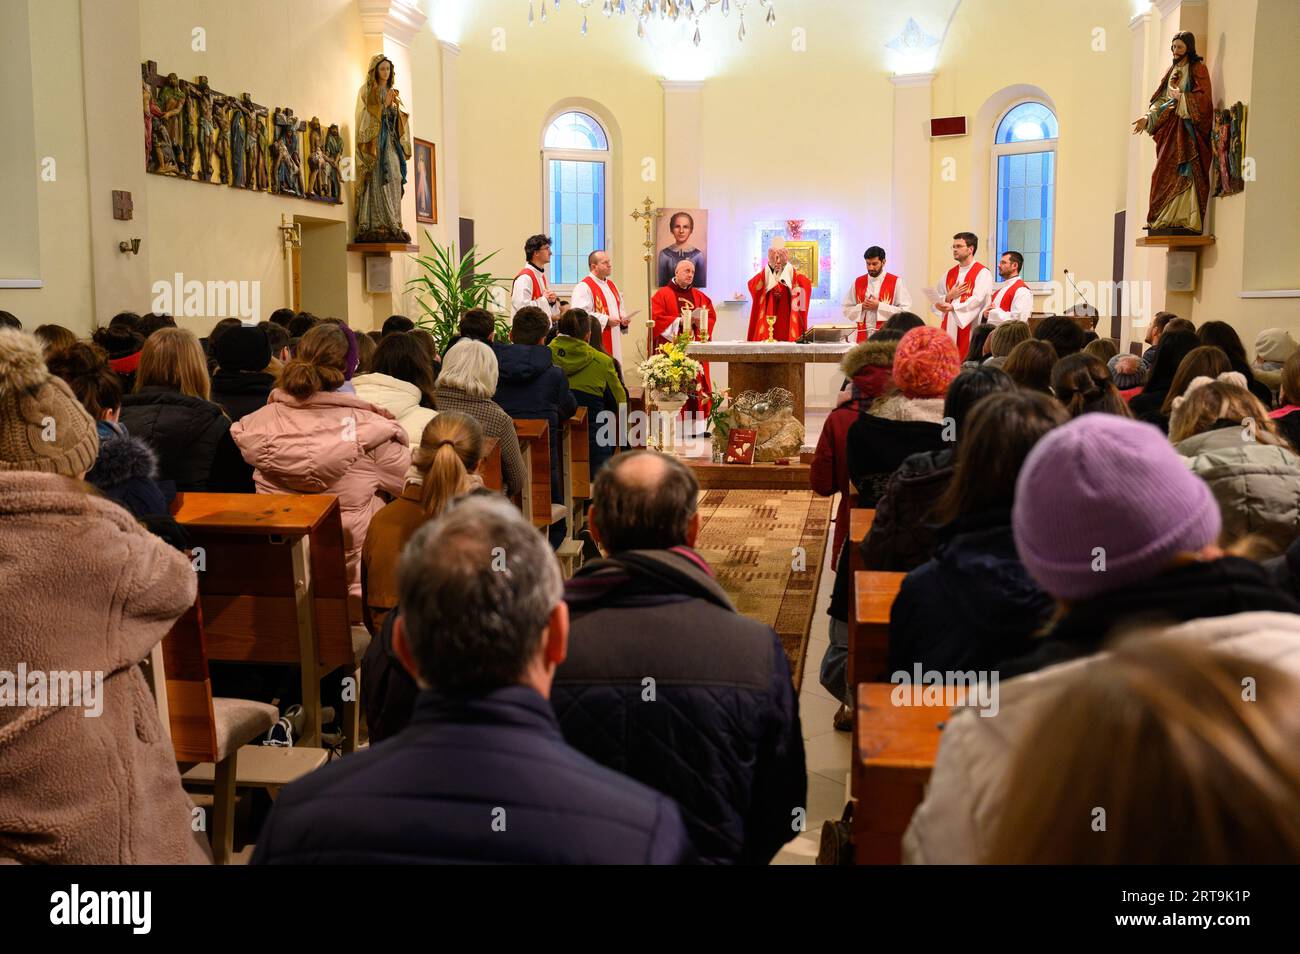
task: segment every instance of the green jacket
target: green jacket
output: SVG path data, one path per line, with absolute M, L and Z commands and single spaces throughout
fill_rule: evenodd
M 558 335 L 549 345 L 556 365 L 562 369 L 568 378 L 571 389 L 601 397 L 608 389 L 617 404 L 627 403 L 628 398 L 627 392 L 616 371 L 613 358 L 584 342 L 566 335 Z

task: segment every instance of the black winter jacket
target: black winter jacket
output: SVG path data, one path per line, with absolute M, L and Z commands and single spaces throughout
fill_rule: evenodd
M 1300 603 L 1277 586 L 1262 565 L 1243 558 L 1230 556 L 1211 561 L 1190 563 L 1167 570 L 1156 577 L 1075 603 L 1030 653 L 1000 664 L 1001 678 L 1008 678 L 1099 652 L 1108 637 L 1121 628 L 1175 623 L 1252 611 L 1300 612 Z
M 850 478 L 858 493 L 860 508 L 874 508 L 879 497 L 887 487 L 889 478 L 907 457 L 924 452 L 942 450 L 945 446 L 943 424 L 922 420 L 899 420 L 886 418 L 873 413 L 865 413 L 848 429 L 847 454 Z
M 420 692 L 411 722 L 399 735 L 323 767 L 283 789 L 258 838 L 253 864 L 671 864 L 692 861 L 692 852 L 677 809 L 668 798 L 599 765 L 564 743 L 549 703 L 531 687 L 515 684 L 467 700 L 443 697 L 428 689 Z
M 891 609 L 889 640 L 889 672 L 910 671 L 917 662 L 923 670 L 941 671 L 990 670 L 1001 660 L 1026 653 L 1033 647 L 1029 639 L 1047 622 L 1055 606 L 1053 599 L 1038 588 L 1021 563 L 1015 547 L 1009 510 L 965 516 L 946 529 L 934 557 L 906 575 Z
M 566 739 L 585 754 L 676 799 L 702 862 L 765 864 L 796 834 L 796 810 L 805 807 L 806 773 L 798 706 L 785 653 L 773 629 L 737 613 L 702 558 L 685 547 L 668 550 L 630 551 L 585 565 L 565 587 L 571 618 L 568 659 L 557 670 L 551 697 Z
M 909 456 L 889 478 L 885 491 L 876 502 L 876 513 L 871 529 L 860 550 L 865 570 L 903 572 L 913 570 L 931 558 L 937 546 L 939 529 L 932 517 L 933 507 L 949 485 L 955 470 L 955 449 L 946 448 L 938 451 L 928 451 Z
M 212 376 L 212 401 L 220 405 L 232 423 L 267 405 L 270 392 L 275 388 L 275 376 L 265 372 L 229 372 L 218 369 Z
M 120 420 L 130 433 L 146 442 L 158 456 L 160 478 L 173 481 L 178 491 L 254 493 L 253 468 L 244 461 L 229 432 L 231 422 L 218 404 L 161 387 L 150 386 L 123 397 Z
M 97 425 L 100 442 L 97 460 L 85 479 L 105 496 L 119 504 L 155 534 L 179 549 L 188 549 L 188 537 L 170 514 L 170 503 L 176 491 L 170 482 L 159 483 L 157 479 L 157 461 L 152 449 L 142 441 L 131 436 L 122 425 L 101 421 Z
M 576 411 L 577 404 L 564 371 L 553 364 L 551 349 L 541 345 L 502 344 L 492 343 L 492 348 L 497 358 L 499 372 L 497 389 L 493 399 L 512 419 L 545 419 L 549 425 L 552 501 L 563 502 L 563 491 L 558 440 L 560 421 L 570 419 Z M 589 427 L 595 427 L 594 420 L 589 422 Z

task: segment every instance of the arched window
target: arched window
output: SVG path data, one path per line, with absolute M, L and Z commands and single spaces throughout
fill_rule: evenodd
M 1055 166 L 1058 132 L 1057 118 L 1051 108 L 1039 101 L 1020 102 L 1005 112 L 996 126 L 993 149 L 993 220 L 995 224 L 996 247 L 989 252 L 994 261 L 1004 251 L 1018 251 L 1025 257 L 1021 277 L 1031 283 L 1051 281 L 1053 273 L 1054 221 L 1056 175 Z
M 586 112 L 566 111 L 555 117 L 546 128 L 543 141 L 544 188 L 547 232 L 552 238 L 551 284 L 571 287 L 587 274 L 587 257 L 594 249 L 610 249 L 606 232 L 609 170 L 611 153 L 608 136 L 599 121 Z

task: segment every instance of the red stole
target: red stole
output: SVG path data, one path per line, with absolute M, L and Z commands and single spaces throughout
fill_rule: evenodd
M 588 286 L 597 305 L 597 313 L 608 316 L 621 317 L 621 296 L 616 286 L 611 280 L 606 280 L 615 300 L 616 310 L 611 310 L 599 284 L 590 274 L 581 281 Z M 613 345 L 612 322 L 607 322 L 602 331 L 602 339 L 606 354 L 613 355 Z
M 1018 278 L 1009 284 L 1008 288 L 1004 292 L 1001 301 L 998 306 L 1002 311 L 1010 312 L 1013 301 L 1017 290 L 1022 287 L 1028 287 L 1026 283 Z
M 887 303 L 892 304 L 898 277 L 892 273 L 885 273 L 882 280 L 877 297 L 881 303 Z M 864 274 L 855 279 L 855 293 L 856 301 L 860 304 L 864 301 L 870 277 L 868 274 Z M 861 342 L 867 340 L 867 331 L 864 319 L 858 321 L 857 341 Z M 877 314 L 877 328 L 881 325 Z
M 957 328 L 956 346 L 960 357 L 964 362 L 969 347 L 969 340 L 974 322 L 966 326 Z M 974 261 L 968 271 L 965 280 L 970 282 L 971 290 L 959 297 L 957 301 L 966 301 L 973 295 L 975 280 L 980 272 L 986 268 L 978 261 Z M 946 275 L 945 289 L 950 292 L 956 285 L 960 266 L 954 265 Z M 949 318 L 956 320 L 951 313 L 946 313 L 941 326 L 947 332 Z
M 532 300 L 537 300 L 545 297 L 545 290 L 542 282 L 546 281 L 544 273 L 541 282 L 538 281 L 537 272 L 530 266 L 524 268 L 515 276 L 515 280 L 524 275 L 528 275 L 531 281 L 533 288 Z

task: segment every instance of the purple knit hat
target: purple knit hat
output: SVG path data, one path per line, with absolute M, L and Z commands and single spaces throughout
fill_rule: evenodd
M 348 349 L 345 361 L 344 377 L 346 381 L 351 381 L 359 362 L 359 351 L 356 336 L 352 329 L 345 324 L 340 325 L 348 341 Z
M 1207 484 L 1191 472 L 1158 428 L 1113 414 L 1086 414 L 1048 433 L 1029 454 L 1017 479 L 1012 528 L 1018 553 L 1030 575 L 1048 594 L 1065 599 L 1080 599 L 1115 590 L 1157 575 L 1177 552 L 1198 550 L 1216 541 L 1222 524 L 1219 507 Z

